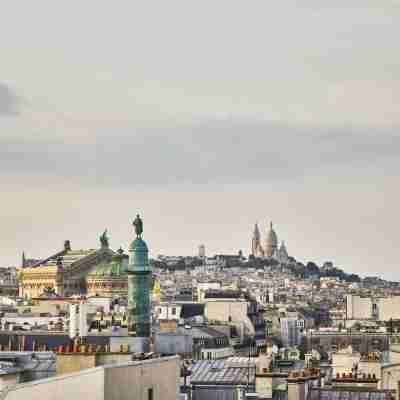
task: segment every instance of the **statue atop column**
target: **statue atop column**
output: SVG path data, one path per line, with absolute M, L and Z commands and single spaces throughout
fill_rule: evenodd
M 101 248 L 108 248 L 109 246 L 109 241 L 107 233 L 107 228 L 100 237 Z
M 142 219 L 141 219 L 139 214 L 137 214 L 136 218 L 132 223 L 135 228 L 135 232 L 137 236 L 137 238 L 141 238 L 141 236 L 143 232 L 143 223 Z

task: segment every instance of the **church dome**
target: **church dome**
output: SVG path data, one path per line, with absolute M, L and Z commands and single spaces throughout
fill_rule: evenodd
M 269 231 L 267 232 L 266 243 L 266 254 L 268 257 L 272 257 L 277 249 L 278 247 L 278 238 L 276 232 L 274 231 L 272 222 L 271 221 Z
M 128 266 L 128 256 L 119 254 L 114 256 L 113 256 L 111 261 L 109 262 L 99 264 L 93 272 L 88 275 L 102 276 L 113 277 L 111 276 L 118 277 L 127 274 Z

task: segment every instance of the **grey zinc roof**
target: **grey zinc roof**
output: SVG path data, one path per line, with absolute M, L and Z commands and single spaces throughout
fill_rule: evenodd
M 74 263 L 84 258 L 97 252 L 99 250 L 93 249 L 90 249 L 86 250 L 70 250 L 63 255 L 62 256 L 62 264 L 64 268 L 68 267 Z M 47 261 L 46 266 L 53 266 L 57 265 L 57 257 L 52 257 Z
M 194 338 L 214 338 L 225 337 L 226 335 L 219 331 L 215 329 L 211 328 L 207 326 L 193 326 L 189 329 L 182 328 L 178 328 L 178 332 L 192 336 Z
M 312 389 L 308 396 L 308 400 L 387 400 L 391 398 L 389 391 L 373 389 L 371 388 L 360 388 L 355 388 L 329 389 Z
M 254 384 L 255 378 L 255 368 L 254 363 L 247 364 L 246 362 L 243 366 L 230 366 L 227 362 L 227 360 L 198 360 L 191 368 L 191 384 L 213 384 L 236 385 Z

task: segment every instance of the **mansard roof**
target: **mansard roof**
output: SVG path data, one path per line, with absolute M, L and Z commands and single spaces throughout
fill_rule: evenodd
M 63 255 L 59 256 L 63 258 L 61 259 L 62 263 L 62 267 L 67 268 L 78 261 L 80 261 L 86 257 L 90 255 L 94 254 L 100 250 L 96 249 L 89 249 L 85 250 L 81 249 L 83 250 L 67 250 Z M 57 256 L 50 258 L 45 264 L 49 266 L 53 265 L 56 266 L 58 262 L 58 256 Z
M 88 249 L 72 250 L 69 246 L 63 250 L 56 253 L 44 259 L 29 267 L 32 268 L 56 267 L 59 263 L 64 269 L 68 269 L 76 265 L 86 261 L 86 259 L 90 260 L 90 259 L 102 254 L 106 255 L 107 253 L 111 256 L 115 254 L 112 250 L 107 248 L 97 249 Z

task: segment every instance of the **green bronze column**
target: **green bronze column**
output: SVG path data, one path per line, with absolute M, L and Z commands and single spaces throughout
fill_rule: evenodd
M 128 334 L 139 337 L 150 337 L 151 331 L 151 307 L 150 296 L 152 276 L 151 269 L 148 259 L 148 249 L 146 243 L 142 240 L 141 236 L 143 232 L 143 223 L 138 214 L 133 224 L 135 226 L 136 238 L 130 245 L 130 261 L 128 269 Z

